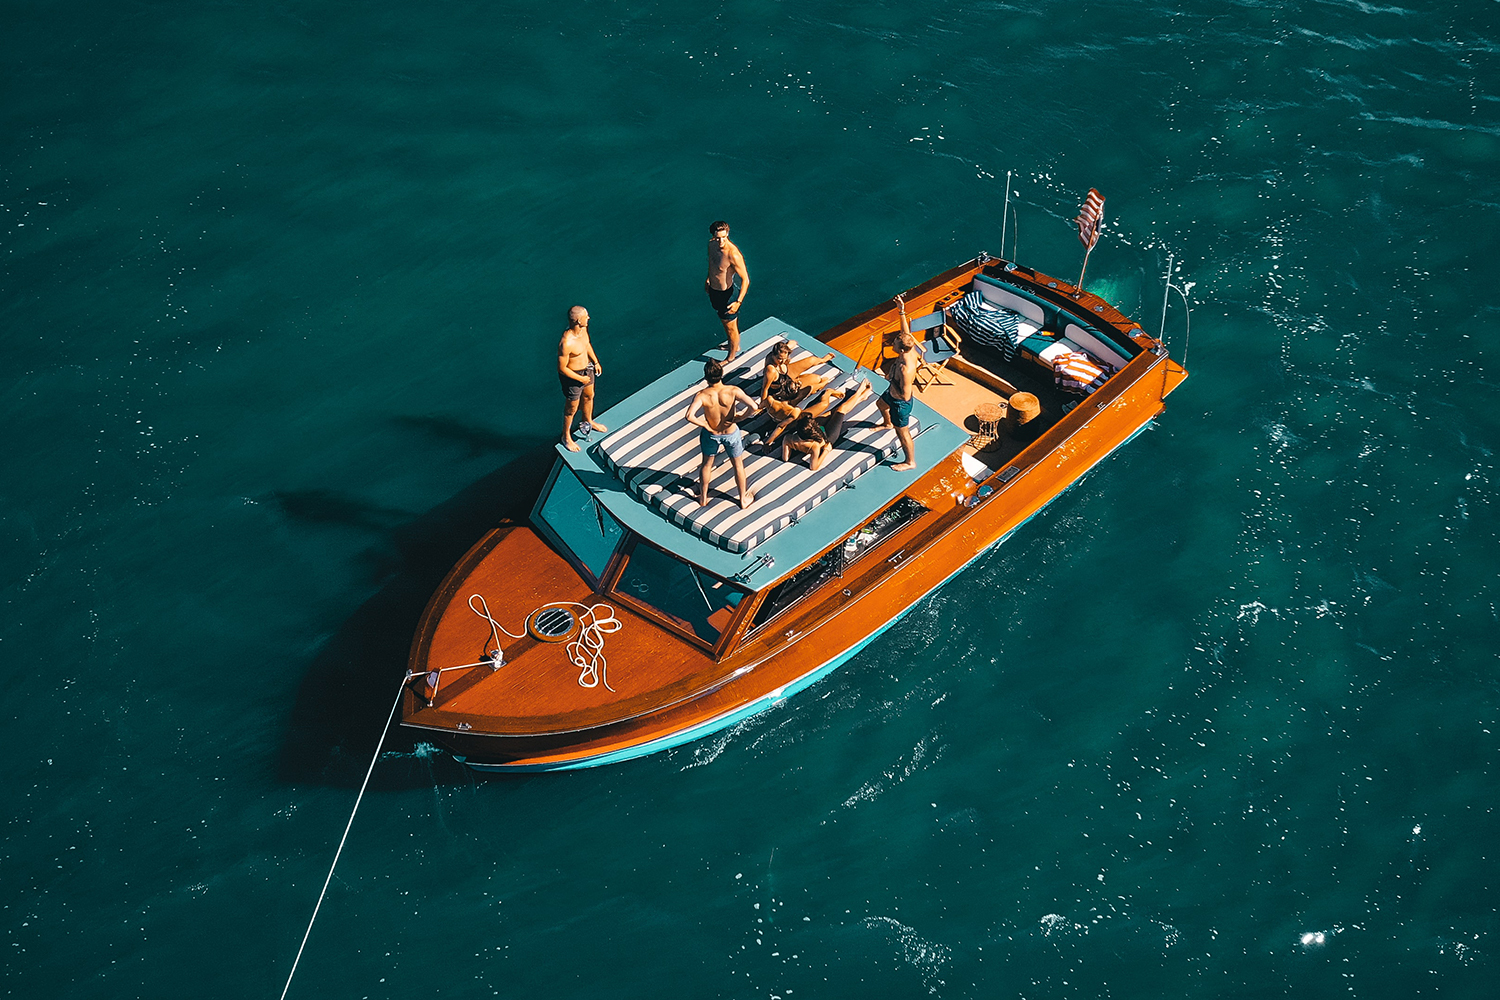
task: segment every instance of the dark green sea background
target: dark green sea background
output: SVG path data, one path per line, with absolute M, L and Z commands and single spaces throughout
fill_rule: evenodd
M 5 685 L 0 989 L 7 997 L 278 997 L 377 738 L 423 602 L 557 428 L 554 348 L 570 304 L 590 307 L 606 405 L 719 338 L 701 289 L 707 221 L 728 218 L 753 274 L 746 320 L 776 315 L 812 333 L 999 242 L 1007 170 L 1014 172 L 1020 261 L 1071 280 L 1082 256 L 1068 221 L 1091 185 L 1105 194 L 1108 230 L 1090 262 L 1090 285 L 1155 332 L 1169 254 L 1194 308 L 1168 313 L 1167 339 L 1194 372 L 1159 422 L 830 678 L 762 717 L 677 751 L 602 769 L 518 778 L 479 778 L 400 730 L 391 733 L 290 993 L 292 997 L 1488 997 L 1500 984 L 1496 509 L 1500 4 L 1008 3 L 103 3 L 13 1 L 0 8 L 0 655 Z

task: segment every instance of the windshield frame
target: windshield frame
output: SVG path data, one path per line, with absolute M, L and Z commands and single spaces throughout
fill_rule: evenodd
M 545 516 L 544 509 L 563 475 L 569 475 L 579 490 L 589 492 L 575 470 L 559 459 L 554 466 L 532 509 L 530 521 L 534 529 L 560 553 L 597 594 L 605 591 L 605 583 L 618 568 L 622 550 L 633 533 L 609 512 L 603 504 L 589 493 L 602 535 L 607 535 L 607 526 L 613 525 L 618 534 L 600 571 L 596 574 L 567 540 L 562 530 Z
M 722 658 L 741 635 L 748 616 L 759 602 L 757 592 L 733 580 L 723 578 L 626 529 L 627 539 L 616 550 L 603 592 L 605 596 L 622 604 L 677 636 L 709 652 L 716 659 Z M 732 587 L 742 595 L 739 601 L 730 608 L 730 616 L 716 641 L 709 642 L 666 611 L 635 597 L 619 587 L 631 560 L 642 547 L 652 550 L 686 566 L 697 577 L 700 588 L 706 579 Z

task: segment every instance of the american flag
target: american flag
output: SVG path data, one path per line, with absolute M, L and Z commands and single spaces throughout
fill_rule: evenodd
M 1087 250 L 1092 250 L 1098 241 L 1102 219 L 1104 199 L 1096 190 L 1091 188 L 1081 208 L 1079 216 L 1074 220 L 1078 228 L 1079 239 Z

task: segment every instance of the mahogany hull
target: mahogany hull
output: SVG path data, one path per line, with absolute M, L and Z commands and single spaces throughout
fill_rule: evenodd
M 563 695 L 508 679 L 490 679 L 488 667 L 473 672 L 472 689 L 428 708 L 416 684 L 409 685 L 402 707 L 403 725 L 424 731 L 472 767 L 495 771 L 532 771 L 577 768 L 617 762 L 691 742 L 762 712 L 830 674 L 983 553 L 998 544 L 1120 446 L 1139 433 L 1162 411 L 1165 396 L 1188 375 L 1131 321 L 1085 292 L 1064 305 L 1084 308 L 1145 348 L 1102 387 L 978 485 L 954 453 L 904 491 L 932 511 L 886 540 L 786 614 L 751 632 L 748 612 L 717 651 L 702 649 L 662 631 L 628 660 L 616 653 L 611 674 L 623 686 L 606 708 L 579 712 L 546 701 Z M 570 568 L 563 558 L 546 559 L 523 528 L 497 528 L 460 561 L 433 599 L 412 646 L 412 674 L 421 675 L 446 629 L 475 629 L 464 608 L 452 616 L 454 599 L 513 547 L 516 583 L 539 593 L 568 584 Z M 821 339 L 854 357 L 869 331 L 886 322 L 891 310 L 878 308 L 831 329 Z M 913 304 L 938 301 L 964 285 L 984 265 L 974 261 L 919 286 L 906 296 Z M 1069 285 L 1018 268 L 1006 277 L 1058 296 L 1072 296 Z M 657 686 L 628 691 L 629 671 L 650 662 Z M 570 600 L 609 602 L 574 573 Z M 636 632 L 652 636 L 649 617 L 616 607 Z M 496 692 L 485 701 L 486 684 Z

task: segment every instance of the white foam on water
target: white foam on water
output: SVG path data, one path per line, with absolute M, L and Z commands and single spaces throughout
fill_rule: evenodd
M 863 802 L 872 801 L 886 790 L 888 781 L 892 788 L 936 761 L 942 756 L 943 746 L 939 744 L 937 733 L 930 733 L 915 744 L 909 757 L 900 758 L 893 766 L 883 771 L 881 777 L 867 781 L 841 804 L 843 808 L 852 808 Z
M 944 982 L 939 975 L 943 966 L 952 957 L 952 950 L 947 946 L 926 940 L 916 933 L 914 929 L 890 917 L 876 916 L 866 918 L 863 922 L 866 928 L 884 931 L 895 939 L 900 948 L 902 959 L 917 969 L 929 994 L 936 994 Z
M 434 744 L 426 742 L 418 742 L 410 752 L 394 751 L 388 751 L 382 754 L 382 759 L 416 759 L 429 760 L 435 757 L 443 756 L 446 752 L 440 747 Z
M 1040 918 L 1039 925 L 1043 937 L 1051 938 L 1069 936 L 1075 934 L 1082 934 L 1086 935 L 1089 931 L 1089 925 L 1080 922 L 1074 921 L 1063 915 L 1053 913 L 1049 913 Z
M 756 720 L 752 717 L 735 724 L 720 732 L 690 745 L 692 759 L 682 767 L 681 771 L 713 763 L 735 738 L 755 724 Z

